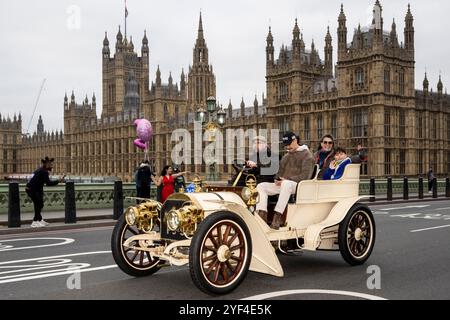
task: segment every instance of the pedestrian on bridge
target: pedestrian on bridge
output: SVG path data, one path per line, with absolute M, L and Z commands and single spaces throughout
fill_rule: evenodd
M 60 179 L 55 181 L 51 181 L 49 177 L 49 172 L 52 171 L 54 159 L 52 158 L 44 157 L 46 158 L 41 160 L 42 166 L 34 172 L 34 174 L 27 184 L 25 189 L 27 194 L 31 199 L 34 205 L 34 209 L 35 213 L 33 221 L 31 225 L 32 228 L 44 227 L 50 224 L 42 218 L 41 212 L 44 206 L 44 202 L 43 199 L 44 195 L 43 188 L 44 184 L 48 186 L 55 186 L 64 181 L 65 175 L 63 175 Z
M 435 180 L 435 176 L 431 167 L 430 168 L 428 172 L 427 171 L 428 187 L 429 193 L 432 193 L 433 183 L 434 178 Z

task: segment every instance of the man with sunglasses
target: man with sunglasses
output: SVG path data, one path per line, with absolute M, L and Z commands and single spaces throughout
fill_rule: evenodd
M 286 148 L 288 152 L 281 160 L 278 172 L 274 183 L 264 183 L 258 184 L 257 188 L 259 193 L 260 199 L 256 207 L 259 216 L 267 223 L 267 218 L 268 196 L 279 194 L 279 198 L 275 208 L 274 217 L 270 228 L 277 230 L 281 227 L 282 221 L 282 216 L 288 204 L 290 196 L 296 193 L 297 184 L 301 181 L 310 179 L 313 171 L 314 163 L 314 159 L 312 154 L 306 145 L 300 146 L 298 136 L 291 132 L 286 132 L 283 137 L 283 144 Z
M 322 178 L 325 171 L 329 168 L 330 164 L 334 159 L 334 139 L 332 135 L 328 134 L 322 137 L 318 151 L 314 155 L 315 163 L 319 165 L 320 172 L 319 173 L 318 178 Z

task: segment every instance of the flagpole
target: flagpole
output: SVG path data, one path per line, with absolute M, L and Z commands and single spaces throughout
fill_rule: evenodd
M 128 16 L 127 7 L 126 0 L 125 1 L 125 39 L 127 39 L 127 14 Z

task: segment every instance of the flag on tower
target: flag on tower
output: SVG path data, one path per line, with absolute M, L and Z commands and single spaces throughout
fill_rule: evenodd
M 125 17 L 128 17 L 128 12 L 126 4 L 126 0 L 125 2 Z

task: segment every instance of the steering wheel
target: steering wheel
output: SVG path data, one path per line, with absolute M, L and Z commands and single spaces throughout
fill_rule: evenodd
M 245 173 L 252 169 L 248 167 L 247 166 L 245 161 L 239 160 L 239 162 L 238 163 L 238 159 L 235 159 L 232 164 L 232 165 L 236 172 L 240 172 L 243 171 Z

